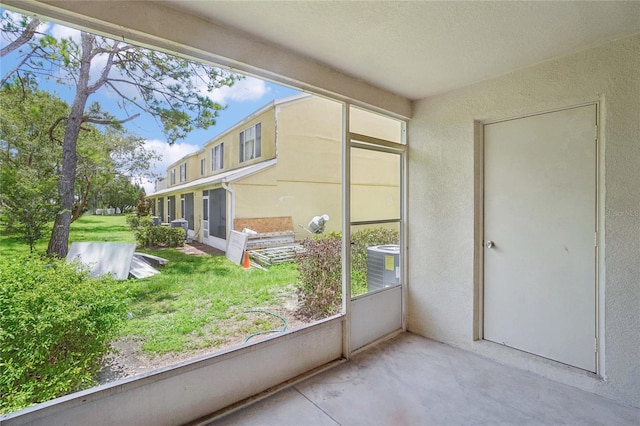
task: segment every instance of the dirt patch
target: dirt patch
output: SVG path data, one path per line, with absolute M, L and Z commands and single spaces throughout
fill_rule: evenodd
M 177 250 L 189 255 L 201 256 L 208 255 L 223 255 L 226 253 L 223 251 L 208 245 L 194 241 L 190 243 L 186 243 L 181 247 L 176 247 Z

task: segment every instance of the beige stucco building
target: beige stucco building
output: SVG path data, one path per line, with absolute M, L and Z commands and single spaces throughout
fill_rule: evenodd
M 235 229 L 235 219 L 261 219 L 291 217 L 294 229 L 280 229 L 284 231 L 293 231 L 300 237 L 308 236 L 307 225 L 313 217 L 327 214 L 330 219 L 325 226 L 325 232 L 340 231 L 342 209 L 341 189 L 342 137 L 342 106 L 335 101 L 311 95 L 302 94 L 273 101 L 207 142 L 201 150 L 179 159 L 169 166 L 165 180 L 166 187 L 148 195 L 147 199 L 152 201 L 153 211 L 165 223 L 179 218 L 188 221 L 188 234 L 195 240 L 225 250 L 230 229 Z M 354 194 L 353 205 L 357 205 L 353 215 L 366 217 L 368 211 L 376 211 L 378 215 L 389 218 L 399 216 L 399 165 L 380 156 L 354 151 L 352 161 Z M 402 136 L 402 122 L 361 110 L 354 110 L 352 127 L 363 134 L 375 135 L 391 142 L 400 143 Z

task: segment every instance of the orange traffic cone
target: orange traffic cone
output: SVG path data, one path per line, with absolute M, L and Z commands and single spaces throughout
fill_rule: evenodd
M 245 250 L 244 255 L 243 267 L 244 269 L 248 269 L 250 268 L 250 264 L 248 252 L 246 251 Z

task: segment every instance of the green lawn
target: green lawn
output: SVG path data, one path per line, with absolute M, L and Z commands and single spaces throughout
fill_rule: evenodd
M 135 242 L 135 238 L 131 229 L 126 223 L 126 217 L 122 215 L 111 216 L 84 215 L 71 225 L 70 242 L 83 241 L 127 242 Z
M 276 310 L 296 292 L 293 286 L 297 276 L 297 270 L 294 264 L 271 266 L 267 272 L 254 268 L 246 270 L 231 262 L 223 256 L 191 256 L 173 248 L 145 251 L 169 260 L 169 264 L 162 269 L 161 273 L 146 279 L 128 281 L 130 318 L 121 332 L 121 338 L 130 338 L 140 342 L 142 351 L 151 354 L 163 354 L 173 352 L 182 352 L 203 348 L 219 348 L 253 333 L 283 327 L 283 321 L 269 314 L 257 312 L 244 312 L 253 309 Z M 135 242 L 134 235 L 126 223 L 125 216 L 101 216 L 85 215 L 71 225 L 70 241 L 110 241 Z M 0 235 L 0 256 L 28 252 L 30 247 L 11 235 Z M 49 240 L 44 238 L 37 246 L 37 253 L 44 254 Z
M 69 242 L 84 241 L 106 241 L 135 242 L 134 236 L 130 228 L 127 226 L 125 216 L 121 215 L 115 216 L 107 216 L 83 215 L 71 225 Z M 8 255 L 23 254 L 29 253 L 29 246 L 17 236 L 11 234 L 7 235 L 0 232 L 0 256 Z M 39 254 L 45 254 L 48 244 L 49 238 L 49 234 L 36 243 L 34 253 Z
M 267 272 L 254 268 L 246 270 L 231 262 L 223 256 L 190 256 L 171 248 L 148 251 L 169 260 L 169 264 L 162 269 L 162 273 L 146 279 L 131 281 L 131 317 L 123 331 L 123 335 L 142 340 L 142 351 L 160 354 L 198 349 L 205 347 L 219 348 L 234 340 L 252 333 L 283 327 L 282 321 L 267 314 L 244 312 L 253 309 L 269 309 L 282 304 L 287 297 L 296 291 L 292 288 L 298 271 L 293 264 L 271 266 Z

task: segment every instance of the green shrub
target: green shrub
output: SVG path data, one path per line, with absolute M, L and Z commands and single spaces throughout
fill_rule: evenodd
M 302 240 L 302 245 L 305 250 L 297 253 L 298 277 L 297 285 L 299 300 L 299 307 L 296 315 L 310 319 L 320 319 L 340 312 L 342 296 L 341 275 L 341 237 L 337 234 L 330 234 L 325 236 Z
M 175 247 L 184 245 L 185 236 L 185 232 L 183 228 L 179 227 L 156 226 L 147 227 L 149 238 L 149 246 L 162 246 Z
M 130 213 L 126 215 L 126 221 L 129 226 L 134 230 L 138 229 L 139 228 L 141 219 L 138 215 L 131 213 Z
M 12 411 L 92 386 L 102 358 L 110 349 L 109 344 L 126 315 L 124 284 L 105 277 L 100 279 L 91 278 L 76 265 L 67 265 L 64 260 L 40 259 L 36 257 L 6 258 L 0 260 L 0 414 Z
M 151 241 L 152 239 L 151 233 L 151 229 L 153 226 L 153 219 L 149 216 L 138 217 L 136 216 L 130 216 L 127 221 L 134 231 L 135 236 L 136 240 L 138 246 L 143 247 L 148 247 L 153 245 Z
M 153 218 L 150 216 L 139 216 L 132 215 L 127 218 L 127 221 L 134 231 L 138 246 L 145 247 L 162 246 L 175 247 L 184 245 L 185 235 L 184 229 L 180 227 L 175 227 L 159 226 L 153 225 Z
M 342 297 L 341 272 L 341 233 L 334 233 L 329 235 L 306 239 L 301 244 L 306 250 L 297 254 L 297 261 L 299 274 L 297 285 L 300 304 L 297 314 L 303 318 L 318 319 L 335 314 L 340 311 Z M 354 232 L 351 236 L 352 263 L 351 280 L 352 296 L 356 296 L 367 292 L 367 247 L 385 244 L 399 244 L 399 231 L 383 228 L 369 228 Z

